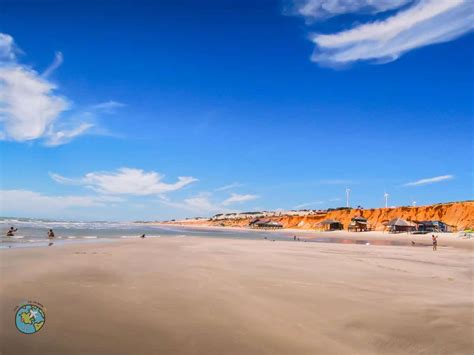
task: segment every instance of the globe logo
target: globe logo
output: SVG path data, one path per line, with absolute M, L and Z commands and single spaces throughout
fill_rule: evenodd
M 17 328 L 21 333 L 28 334 L 32 334 L 37 332 L 42 329 L 45 323 L 45 314 L 43 309 L 41 305 L 32 303 L 27 303 L 22 305 L 17 309 L 15 317 L 15 324 Z

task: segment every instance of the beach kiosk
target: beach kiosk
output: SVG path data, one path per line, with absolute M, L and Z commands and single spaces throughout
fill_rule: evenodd
M 450 232 L 453 228 L 453 227 L 441 221 L 430 221 L 426 220 L 428 221 L 415 221 L 417 227 L 416 229 L 420 232 Z
M 387 223 L 387 226 L 389 230 L 389 232 L 396 233 L 407 232 L 407 233 L 415 230 L 416 228 L 416 224 L 412 222 L 405 220 L 401 218 L 394 218 Z
M 342 223 L 336 220 L 332 219 L 327 219 L 322 221 L 317 225 L 324 230 L 328 231 L 341 230 L 343 229 L 343 227 Z
M 358 216 L 360 217 L 356 217 L 352 218 L 348 228 L 349 231 L 354 231 L 358 232 L 367 231 L 368 229 L 368 220 L 365 218 Z

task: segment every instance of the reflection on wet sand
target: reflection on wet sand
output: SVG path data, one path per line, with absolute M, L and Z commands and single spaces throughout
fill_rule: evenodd
M 313 238 L 305 240 L 309 242 L 324 243 L 328 243 L 351 244 L 368 245 L 387 246 L 430 246 L 430 244 L 422 243 L 416 243 L 412 241 L 390 240 L 366 240 L 352 239 L 333 237 L 325 237 L 321 238 Z

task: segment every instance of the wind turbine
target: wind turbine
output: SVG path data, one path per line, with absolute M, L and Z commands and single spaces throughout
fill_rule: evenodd
M 349 199 L 351 190 L 350 188 L 346 188 L 346 207 L 349 207 Z
M 389 194 L 386 192 L 384 192 L 385 204 L 385 208 L 388 208 L 388 200 Z

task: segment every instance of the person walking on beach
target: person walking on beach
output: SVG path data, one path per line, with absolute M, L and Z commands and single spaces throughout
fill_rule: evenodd
M 433 233 L 432 238 L 433 251 L 437 251 L 437 235 L 436 237 Z
M 296 236 L 293 237 L 294 239 L 295 242 L 297 237 Z
M 55 235 L 52 229 L 49 229 L 48 234 L 48 238 L 51 239 L 55 238 Z
M 16 228 L 12 227 L 10 227 L 10 228 L 7 232 L 6 236 L 9 237 L 15 236 L 14 235 L 14 234 L 17 230 Z

